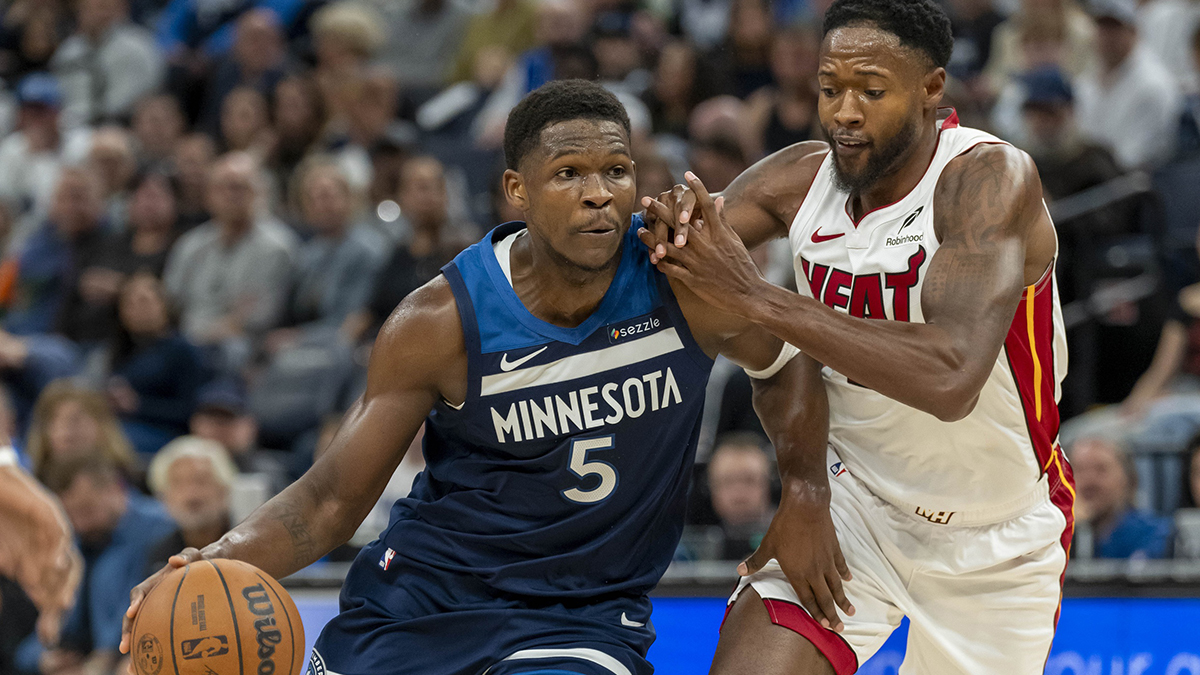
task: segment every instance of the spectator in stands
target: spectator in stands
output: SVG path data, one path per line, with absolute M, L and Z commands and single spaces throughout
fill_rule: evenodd
M 107 244 L 103 216 L 102 189 L 98 177 L 88 169 L 71 167 L 61 172 L 49 219 L 23 246 L 18 256 L 18 269 L 13 298 L 4 319 L 4 330 L 19 335 L 41 334 L 56 331 L 77 342 L 94 342 L 111 323 L 109 316 L 119 280 L 97 265 Z
M 160 280 L 151 274 L 143 273 L 130 277 L 122 286 L 118 305 L 119 325 L 106 351 L 103 371 L 96 374 L 113 409 L 120 415 L 125 433 L 137 451 L 143 455 L 152 454 L 169 441 L 187 431 L 199 389 L 208 377 L 202 353 L 178 333 L 173 323 L 168 301 Z
M 45 387 L 34 408 L 28 432 L 26 449 L 32 465 L 34 475 L 45 482 L 52 471 L 67 461 L 98 453 L 111 460 L 126 477 L 135 477 L 137 473 L 136 458 L 130 445 L 104 396 L 98 392 L 80 387 L 68 380 L 58 380 Z
M 0 76 L 7 82 L 16 82 L 35 72 L 45 71 L 61 40 L 60 29 L 66 18 L 64 5 L 59 2 L 41 2 L 34 0 L 19 0 L 6 4 L 3 10 L 3 19 L 0 23 Z
M 230 92 L 224 99 L 220 114 L 220 137 L 224 151 L 247 152 L 260 161 L 266 160 L 274 142 L 268 102 L 264 94 L 251 87 L 239 87 Z
M 100 180 L 103 190 L 104 209 L 107 223 L 116 231 L 122 231 L 125 227 L 132 180 L 137 172 L 137 163 L 135 141 L 131 133 L 121 126 L 108 126 L 95 130 L 88 158 L 88 163 Z
M 352 337 L 373 339 L 374 334 L 403 298 L 414 290 L 438 275 L 441 267 L 452 259 L 463 247 L 467 237 L 460 234 L 469 228 L 463 226 L 455 227 L 450 220 L 444 168 L 436 159 L 426 156 L 409 159 L 404 166 L 398 200 L 409 234 L 395 250 L 379 275 L 366 310 L 347 319 L 345 333 Z
M 62 43 L 51 62 L 52 70 L 62 84 L 64 97 L 64 115 L 70 125 L 93 125 L 127 119 L 138 99 L 159 87 L 165 73 L 165 63 L 152 34 L 144 28 L 129 21 L 129 0 L 80 0 L 76 5 L 75 32 Z
M 763 438 L 753 433 L 731 433 L 719 440 L 708 465 L 709 485 L 713 508 L 719 519 L 723 540 L 720 550 L 720 560 L 742 560 L 756 549 L 766 532 L 774 511 L 771 501 L 771 459 L 764 450 Z
M 212 81 L 208 88 L 198 124 L 199 129 L 211 132 L 216 132 L 225 98 L 236 89 L 243 87 L 252 88 L 267 97 L 283 77 L 287 59 L 285 38 L 278 15 L 270 9 L 258 8 L 246 12 L 237 19 L 234 43 L 230 52 L 215 65 Z
M 176 145 L 172 158 L 172 164 L 179 182 L 179 196 L 178 209 L 180 234 L 208 221 L 211 217 L 208 211 L 208 185 L 209 175 L 216 156 L 216 148 L 211 138 L 202 133 L 193 133 L 182 138 Z
M 1033 71 L 1022 78 L 1026 94 L 1022 108 L 1026 137 L 1020 145 L 1033 157 L 1043 184 L 1044 195 L 1048 201 L 1062 199 L 1120 176 L 1123 172 L 1106 148 L 1083 137 L 1076 122 L 1073 92 L 1064 75 L 1056 69 L 1047 68 Z M 1081 258 L 1086 252 L 1080 250 L 1080 241 L 1077 233 L 1084 233 L 1088 239 L 1132 230 L 1136 223 L 1133 204 L 1124 202 L 1057 224 L 1063 252 L 1058 261 L 1059 286 L 1064 304 L 1091 291 L 1080 287 L 1079 266 L 1092 263 Z
M 282 79 L 275 87 L 272 118 L 275 143 L 269 164 L 278 185 L 288 185 L 296 168 L 308 154 L 313 151 L 316 143 L 327 123 L 327 117 L 320 94 L 312 78 L 305 75 L 291 75 Z
M 370 152 L 377 144 L 393 139 L 405 139 L 405 142 L 415 141 L 415 132 L 410 123 L 398 120 L 398 110 L 400 95 L 396 78 L 392 73 L 381 67 L 375 67 L 364 70 L 351 93 L 345 120 L 345 144 L 334 152 L 348 179 L 355 190 L 365 190 L 371 182 L 372 172 Z
M 729 134 L 720 133 L 703 138 L 694 140 L 691 144 L 690 163 L 695 174 L 712 190 L 723 190 L 749 166 L 739 138 Z
M 993 42 L 993 35 L 1005 19 L 996 9 L 992 0 L 950 0 L 949 8 L 955 40 L 953 53 L 947 69 L 952 76 L 969 84 L 973 84 L 982 73 L 990 58 Z
M 490 11 L 473 16 L 470 20 L 456 56 L 450 77 L 452 83 L 471 79 L 476 70 L 478 57 L 481 51 L 489 47 L 498 47 L 510 58 L 532 47 L 536 39 L 536 5 L 528 0 L 498 0 Z
M 770 62 L 773 83 L 754 92 L 747 100 L 747 141 L 752 158 L 756 159 L 798 142 L 814 139 L 814 128 L 817 124 L 817 89 L 815 76 L 820 38 L 819 33 L 811 27 L 794 27 L 776 33 L 771 47 Z
M 1189 89 L 1182 106 L 1182 111 L 1179 122 L 1179 131 L 1175 151 L 1175 158 L 1180 159 L 1194 159 L 1200 156 L 1200 83 L 1194 83 Z M 1194 71 L 1200 71 L 1200 26 L 1197 26 L 1191 36 L 1189 57 Z
M 156 94 L 145 97 L 134 106 L 131 128 L 137 142 L 137 154 L 140 167 L 145 168 L 162 163 L 169 162 L 186 129 L 186 122 L 177 99 L 172 96 L 164 94 Z
M 725 57 L 718 67 L 727 73 L 730 87 L 728 92 L 742 99 L 772 82 L 770 65 L 773 36 L 769 3 L 764 0 L 733 0 L 730 10 L 730 27 L 721 53 Z
M 354 92 L 369 62 L 382 46 L 386 38 L 381 17 L 368 5 L 352 0 L 339 0 L 320 9 L 310 20 L 317 62 L 314 77 L 323 95 L 326 108 L 334 120 L 348 119 L 351 114 L 350 106 L 355 97 Z
M 118 467 L 110 458 L 93 453 L 59 465 L 48 475 L 47 485 L 60 499 L 77 536 L 84 563 L 83 577 L 75 607 L 64 627 L 61 641 L 57 648 L 44 651 L 32 639 L 22 646 L 19 663 L 26 670 L 40 670 L 45 673 L 75 672 L 90 673 L 112 673 L 118 661 L 122 621 L 132 588 L 144 578 L 145 564 L 150 547 L 171 532 L 174 524 L 160 503 L 128 488 Z
M 1152 167 L 1170 158 L 1181 104 L 1175 81 L 1170 71 L 1148 50 L 1139 45 L 1135 0 L 1094 0 L 1092 10 L 1097 30 L 1097 64 L 1079 79 L 1077 90 L 1079 127 L 1087 135 L 1112 149 L 1117 161 L 1126 169 Z
M 183 436 L 168 443 L 155 457 L 148 469 L 148 483 L 152 492 L 162 503 L 176 524 L 175 529 L 150 548 L 145 572 L 147 576 L 161 569 L 170 557 L 189 547 L 200 549 L 216 541 L 230 529 L 230 494 L 238 471 L 225 449 L 216 441 L 190 436 Z
M 984 73 L 992 89 L 997 92 L 1011 79 L 1028 69 L 1028 52 L 1030 33 L 1039 35 L 1038 41 L 1045 41 L 1046 37 L 1054 36 L 1053 41 L 1057 46 L 1059 66 L 1072 77 L 1080 76 L 1093 65 L 1095 54 L 1096 26 L 1074 0 L 1021 0 L 1019 11 L 997 26 L 994 32 L 990 53 Z
M 583 40 L 591 22 L 591 10 L 580 0 L 546 0 L 537 6 L 536 46 L 520 54 L 506 72 L 503 81 L 489 97 L 479 123 L 487 147 L 497 147 L 502 143 L 504 126 L 509 112 L 528 93 L 554 79 L 560 79 L 563 66 L 562 60 L 570 57 Z
M 258 8 L 273 11 L 283 26 L 291 26 L 294 20 L 300 15 L 306 4 L 306 0 L 248 0 L 243 2 L 215 5 L 205 0 L 170 0 L 161 16 L 158 28 L 159 47 L 177 63 L 182 64 L 209 61 L 225 53 L 235 44 L 237 19 L 245 12 Z
M 1132 503 L 1137 487 L 1137 473 L 1131 455 L 1115 441 L 1097 437 L 1077 439 L 1071 447 L 1070 455 L 1078 497 L 1075 508 L 1076 519 L 1090 526 L 1093 538 L 1093 556 L 1099 558 L 1161 558 L 1168 555 L 1172 527 L 1170 520 L 1134 508 Z
M 671 134 L 681 138 L 687 138 L 687 124 L 693 108 L 706 98 L 700 81 L 704 79 L 699 72 L 699 57 L 694 47 L 687 42 L 676 40 L 663 46 L 655 72 L 652 87 L 642 96 L 651 114 L 653 134 Z
M 28 214 L 24 221 L 27 226 L 39 223 L 47 216 L 62 167 L 82 162 L 90 150 L 91 134 L 87 129 L 64 129 L 60 126 L 61 92 L 56 79 L 46 74 L 37 73 L 28 76 L 19 83 L 16 90 L 18 108 L 17 131 L 0 141 L 0 198 L 6 201 L 18 217 Z
M 266 341 L 267 351 L 273 354 L 302 338 L 317 339 L 333 339 L 348 316 L 366 306 L 385 258 L 385 240 L 376 232 L 353 221 L 360 209 L 357 196 L 341 169 L 328 157 L 312 157 L 297 170 L 296 183 L 305 223 L 313 235 L 299 250 L 291 282 L 291 294 L 282 327 L 269 332 Z
M 389 0 L 372 0 L 372 5 L 384 19 L 388 37 L 380 51 L 379 60 L 398 75 L 403 90 L 411 92 L 418 103 L 422 103 L 444 86 L 470 17 L 467 5 L 459 0 L 419 0 L 408 4 Z
M 107 249 L 99 264 L 126 277 L 142 271 L 161 278 L 170 248 L 178 233 L 178 210 L 177 183 L 172 175 L 156 171 L 149 171 L 141 174 L 132 181 L 132 194 L 129 204 L 127 225 L 124 232 L 112 236 Z
M 296 243 L 293 235 L 277 224 L 273 224 L 260 213 L 264 179 L 260 168 L 253 158 L 243 153 L 229 153 L 215 163 L 208 187 L 208 205 L 214 220 L 183 235 L 171 251 L 164 274 L 167 290 L 181 311 L 182 333 L 197 344 L 217 347 L 219 368 L 227 372 L 235 372 L 247 363 L 252 351 L 251 341 L 276 324 L 284 307 Z
M 197 398 L 197 405 L 189 423 L 189 429 L 192 436 L 217 442 L 225 449 L 241 473 L 258 473 L 266 475 L 273 495 L 288 485 L 288 456 L 284 453 L 265 450 L 258 446 L 258 426 L 254 417 L 248 413 L 246 396 L 240 384 L 228 378 L 222 378 L 211 382 L 202 387 Z M 297 473 L 308 467 L 302 467 Z

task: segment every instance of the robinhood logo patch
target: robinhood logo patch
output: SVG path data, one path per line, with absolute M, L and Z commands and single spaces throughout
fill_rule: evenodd
M 889 236 L 885 238 L 885 247 L 896 247 L 911 244 L 916 244 L 923 243 L 924 239 L 924 232 L 919 230 L 912 230 L 905 232 L 906 228 L 913 224 L 923 210 L 923 206 L 918 208 L 905 219 L 895 236 Z

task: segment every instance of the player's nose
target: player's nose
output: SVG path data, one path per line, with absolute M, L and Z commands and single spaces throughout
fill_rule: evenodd
M 589 208 L 602 208 L 611 202 L 614 197 L 603 180 L 595 174 L 590 174 L 585 177 L 583 184 L 582 201 Z
M 842 95 L 833 116 L 836 125 L 843 128 L 854 128 L 862 126 L 864 121 L 862 109 L 856 96 L 848 95 Z

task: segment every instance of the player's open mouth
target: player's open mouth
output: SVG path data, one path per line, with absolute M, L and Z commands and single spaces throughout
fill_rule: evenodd
M 849 138 L 835 138 L 834 139 L 835 148 L 838 153 L 843 155 L 852 154 L 857 154 L 869 146 L 869 142 L 861 139 Z

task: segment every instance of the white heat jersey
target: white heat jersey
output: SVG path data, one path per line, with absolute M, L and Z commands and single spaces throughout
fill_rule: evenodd
M 1052 268 L 1037 284 L 1026 288 L 1002 349 L 971 415 L 950 424 L 857 384 L 826 367 L 825 374 L 830 407 L 830 444 L 849 471 L 879 496 L 939 524 L 997 522 L 1019 514 L 1047 497 L 1050 486 L 1068 480 L 1069 470 L 1057 446 L 1059 419 L 1057 405 L 1067 364 L 1065 332 Z M 923 322 L 922 291 L 927 271 L 939 245 L 934 228 L 934 194 L 945 165 L 977 144 L 1004 142 L 988 133 L 960 127 L 954 111 L 940 120 L 939 140 L 931 163 L 919 184 L 899 201 L 867 213 L 855 224 L 848 212 L 849 195 L 834 186 L 832 156 L 827 155 L 789 230 L 799 291 L 835 309 L 861 318 Z

